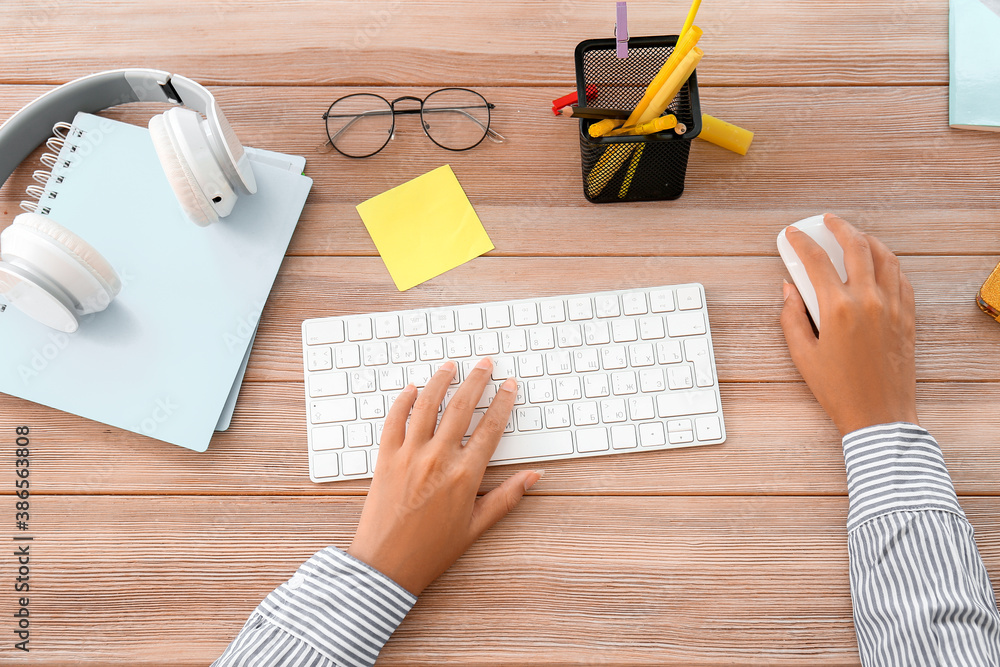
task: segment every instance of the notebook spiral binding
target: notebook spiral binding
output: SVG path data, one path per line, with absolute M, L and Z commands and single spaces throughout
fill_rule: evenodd
M 26 189 L 26 194 L 30 199 L 20 201 L 20 208 L 25 211 L 47 215 L 51 209 L 43 204 L 42 199 L 56 199 L 58 195 L 58 190 L 47 189 L 49 185 L 63 183 L 64 174 L 56 174 L 53 179 L 54 172 L 57 168 L 64 169 L 70 167 L 71 161 L 65 159 L 60 163 L 60 155 L 67 144 L 72 130 L 74 139 L 81 138 L 86 133 L 82 130 L 74 129 L 70 123 L 60 122 L 53 126 L 53 136 L 46 140 L 45 145 L 51 152 L 43 153 L 39 159 L 48 170 L 35 170 L 32 174 L 32 179 L 40 185 L 29 185 Z M 69 152 L 76 152 L 78 145 L 69 143 Z

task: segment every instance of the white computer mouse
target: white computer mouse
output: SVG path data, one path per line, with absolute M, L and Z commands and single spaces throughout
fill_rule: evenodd
M 803 264 L 786 238 L 785 229 L 782 229 L 777 238 L 778 251 L 818 330 L 820 329 L 820 313 L 816 293 Z M 833 233 L 824 224 L 824 215 L 816 215 L 799 221 L 791 225 L 808 235 L 825 250 L 843 283 L 848 280 L 844 262 L 843 250 Z

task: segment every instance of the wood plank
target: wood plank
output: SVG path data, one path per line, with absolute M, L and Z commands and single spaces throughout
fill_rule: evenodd
M 845 523 L 847 506 L 844 498 L 530 498 L 481 540 L 424 595 L 383 652 L 383 664 L 499 663 L 716 664 L 720 663 L 801 665 L 856 664 L 857 658 L 848 585 Z M 64 664 L 141 665 L 150 664 L 205 665 L 223 650 L 262 597 L 290 576 L 305 558 L 329 544 L 348 545 L 359 515 L 361 498 L 290 498 L 44 497 L 35 498 L 31 550 L 31 654 L 17 656 L 19 664 L 48 665 Z M 976 530 L 980 551 L 995 581 L 1000 572 L 1000 503 L 996 498 L 966 498 L 963 504 Z M 14 658 L 11 642 L 0 644 L 0 660 Z M 11 572 L 12 558 L 6 551 L 0 560 L 4 572 Z
M 301 321 L 307 318 L 579 293 L 632 287 L 702 282 L 705 286 L 719 375 L 725 381 L 751 382 L 795 380 L 799 378 L 787 351 L 779 321 L 783 265 L 777 257 L 753 258 L 727 257 L 633 258 L 626 269 L 619 258 L 480 258 L 406 292 L 396 291 L 380 258 L 295 257 L 286 259 L 264 314 L 247 375 L 252 380 L 301 380 Z M 977 308 L 974 296 L 996 262 L 992 257 L 903 257 L 902 265 L 915 287 L 918 309 L 918 378 L 925 380 L 1000 380 L 1000 370 L 992 360 L 1000 337 L 1000 328 Z
M 207 453 L 200 454 L 15 399 L 0 397 L 0 434 L 12 434 L 16 426 L 26 424 L 32 429 L 32 479 L 40 494 L 192 494 L 353 495 L 366 493 L 368 480 L 318 485 L 309 481 L 306 452 L 305 405 L 301 383 L 249 383 L 244 386 L 231 430 L 215 436 Z M 547 475 L 532 491 L 543 494 L 718 495 L 753 494 L 845 495 L 846 485 L 839 435 L 803 383 L 725 384 L 722 395 L 728 438 L 724 445 L 542 463 Z M 1000 400 L 999 383 L 922 383 L 918 390 L 920 421 L 939 439 L 959 494 L 996 495 L 1000 466 L 1000 425 L 981 416 L 991 414 Z M 482 488 L 486 491 L 523 466 L 489 467 Z
M 614 12 L 604 1 L 592 0 L 540 4 L 529 0 L 503 0 L 487 3 L 464 3 L 460 10 L 443 0 L 372 1 L 362 5 L 344 0 L 250 3 L 216 0 L 207 5 L 163 0 L 106 0 L 98 12 L 85 0 L 50 0 L 38 3 L 4 3 L 0 18 L 17 44 L 0 63 L 0 81 L 20 83 L 62 81 L 105 69 L 128 66 L 155 66 L 214 84 L 397 84 L 456 85 L 569 84 L 573 79 L 573 49 L 582 39 L 613 38 Z M 947 4 L 930 0 L 913 0 L 904 4 L 791 0 L 777 4 L 744 2 L 705 4 L 697 22 L 707 32 L 701 43 L 707 55 L 699 73 L 710 83 L 732 85 L 947 83 Z M 681 28 L 689 4 L 637 0 L 628 8 L 631 35 L 674 34 Z M 862 54 L 856 48 L 859 35 L 866 45 Z
M 869 88 L 710 88 L 703 95 L 705 109 L 757 131 L 751 152 L 744 158 L 700 141 L 693 145 L 685 195 L 678 201 L 595 206 L 583 198 L 576 123 L 551 117 L 547 104 L 560 89 L 488 88 L 482 90 L 496 104 L 495 127 L 509 138 L 503 146 L 487 142 L 466 154 L 439 150 L 404 116 L 392 144 L 376 157 L 360 161 L 314 151 L 325 139 L 320 116 L 330 100 L 361 88 L 216 88 L 217 95 L 246 144 L 305 155 L 315 186 L 290 249 L 292 255 L 372 255 L 376 251 L 353 206 L 445 162 L 451 163 L 501 255 L 750 255 L 775 253 L 774 238 L 781 226 L 822 210 L 835 210 L 904 254 L 965 254 L 993 247 L 999 232 L 1000 136 L 947 129 L 947 87 Z M 13 214 L 38 164 L 36 155 L 0 192 L 1 209 Z M 0 86 L 0 119 L 48 88 L 40 86 Z M 114 118 L 143 124 L 160 105 L 128 105 L 108 113 Z M 844 143 L 843 118 L 865 118 L 864 140 Z M 385 94 L 426 93 L 428 89 L 393 88 Z

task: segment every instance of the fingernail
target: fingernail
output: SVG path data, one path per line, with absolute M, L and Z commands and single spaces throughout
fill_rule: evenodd
M 402 393 L 407 393 L 412 391 L 416 391 L 416 387 L 414 383 L 410 383 L 403 389 Z
M 440 370 L 445 371 L 450 373 L 454 373 L 457 367 L 453 361 L 447 361 L 441 365 Z
M 790 294 L 790 285 L 787 281 L 783 279 L 783 301 L 786 301 Z
M 517 386 L 516 378 L 510 377 L 503 382 L 501 386 L 501 390 L 513 393 L 516 392 Z
M 491 369 L 493 364 L 490 357 L 484 357 L 476 364 L 476 368 L 487 370 Z
M 539 480 L 545 475 L 545 469 L 532 471 L 534 473 L 527 477 L 524 483 L 524 488 L 526 492 Z

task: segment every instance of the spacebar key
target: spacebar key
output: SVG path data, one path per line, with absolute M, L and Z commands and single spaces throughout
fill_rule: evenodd
M 572 434 L 568 431 L 556 431 L 558 432 L 518 435 L 506 435 L 502 437 L 495 453 L 491 458 L 491 462 L 564 455 L 570 455 L 574 453 Z

